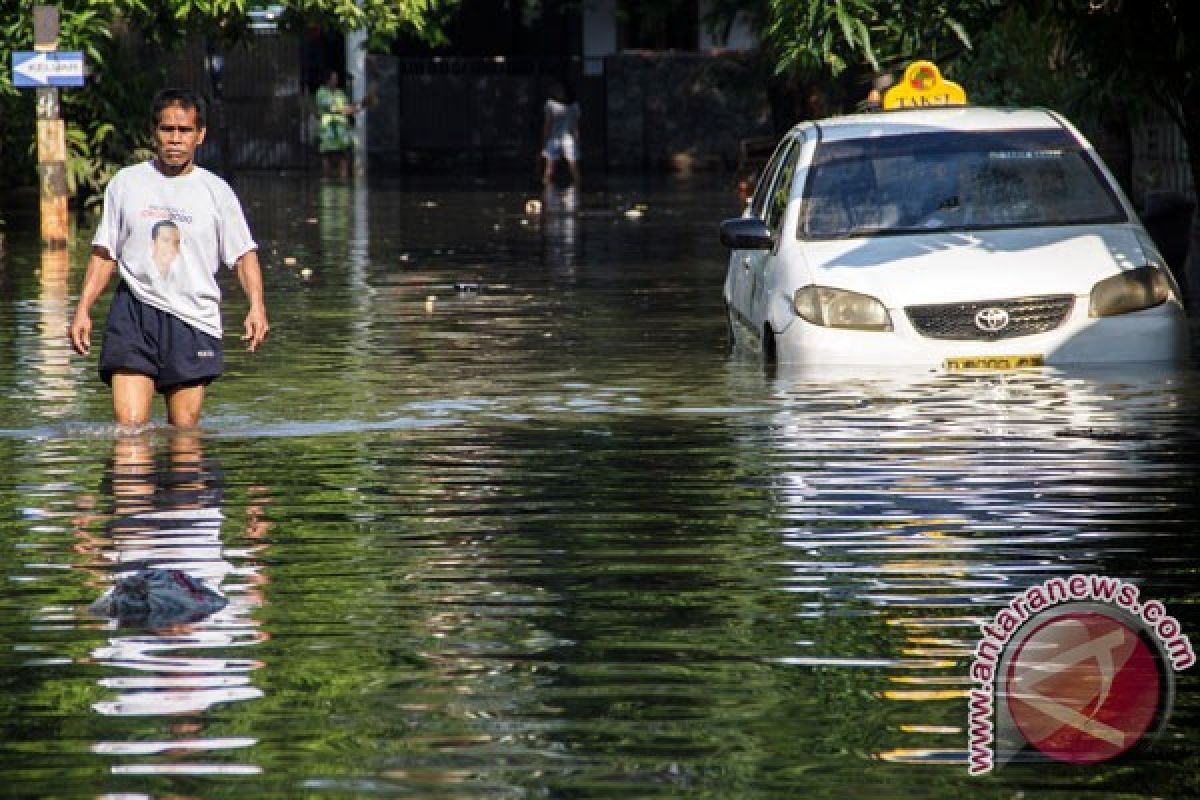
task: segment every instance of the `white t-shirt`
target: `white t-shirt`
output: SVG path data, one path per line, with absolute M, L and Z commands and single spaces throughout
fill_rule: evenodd
M 244 253 L 257 248 L 236 195 L 222 178 L 198 166 L 185 175 L 167 177 L 149 161 L 121 169 L 107 186 L 102 216 L 92 244 L 106 249 L 118 263 L 120 275 L 136 298 L 173 316 L 218 339 L 223 333 L 219 306 L 221 295 L 215 276 L 221 264 L 232 266 Z
M 566 104 L 549 97 L 545 103 L 544 112 L 550 121 L 550 128 L 547 139 L 552 140 L 573 134 L 580 117 L 580 108 L 577 103 Z

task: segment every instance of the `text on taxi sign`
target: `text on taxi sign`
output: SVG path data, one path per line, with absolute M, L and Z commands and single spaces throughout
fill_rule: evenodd
M 901 81 L 887 90 L 883 99 L 883 109 L 894 109 L 965 105 L 967 101 L 965 92 L 959 84 L 944 79 L 936 65 L 928 61 L 916 61 L 908 66 Z

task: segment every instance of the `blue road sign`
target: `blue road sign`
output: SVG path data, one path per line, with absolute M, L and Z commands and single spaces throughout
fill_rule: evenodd
M 17 51 L 12 53 L 13 85 L 19 88 L 58 87 L 84 86 L 84 57 L 81 51 Z

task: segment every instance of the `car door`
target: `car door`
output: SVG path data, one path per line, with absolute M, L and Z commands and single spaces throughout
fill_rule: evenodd
M 731 251 L 727 277 L 727 293 L 731 311 L 743 325 L 749 326 L 751 312 L 750 301 L 754 269 L 760 265 L 766 250 L 735 249 Z M 789 134 L 780 143 L 764 169 L 745 215 L 763 219 L 778 169 L 793 145 L 794 137 Z
M 747 272 L 746 304 L 749 321 L 757 332 L 762 332 L 766 317 L 771 283 L 777 271 L 781 239 L 785 234 L 782 224 L 791 197 L 803 140 L 798 134 L 792 138 L 773 177 L 769 193 L 764 199 L 762 217 L 774 240 L 774 248 L 757 252 L 750 260 Z

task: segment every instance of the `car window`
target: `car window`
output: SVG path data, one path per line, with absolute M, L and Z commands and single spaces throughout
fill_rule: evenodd
M 752 199 L 751 210 L 752 215 L 761 219 L 763 218 L 773 182 L 778 168 L 795 141 L 795 137 L 786 137 L 780 143 L 761 173 Z
M 795 170 L 801 148 L 797 138 L 785 156 L 772 186 L 769 203 L 767 207 L 765 221 L 769 231 L 776 232 L 782 220 L 791 192 Z
M 815 152 L 801 215 L 800 236 L 804 238 L 832 238 L 857 235 L 925 232 L 938 229 L 975 229 L 1082 224 L 1125 221 L 1125 212 L 1092 159 L 1069 134 L 1061 130 L 913 134 L 821 143 Z

